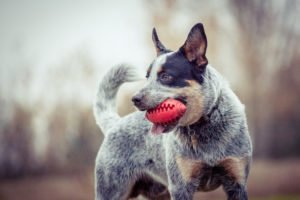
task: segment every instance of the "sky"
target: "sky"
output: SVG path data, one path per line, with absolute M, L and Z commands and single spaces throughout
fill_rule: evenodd
M 61 63 L 68 59 L 77 52 L 84 52 L 93 62 L 96 72 L 101 75 L 112 66 L 121 63 L 127 63 L 145 68 L 150 62 L 154 54 L 154 49 L 152 53 L 147 46 L 151 40 L 151 29 L 149 15 L 146 10 L 142 1 L 132 0 L 121 3 L 106 0 L 94 1 L 44 1 L 34 0 L 16 1 L 0 0 L 0 85 L 2 96 L 10 96 L 6 93 L 11 93 L 11 87 L 6 87 L 12 84 L 15 85 L 15 94 L 20 96 L 16 98 L 24 98 L 24 84 L 26 84 L 26 79 L 20 81 L 25 70 L 21 68 L 29 68 L 31 74 L 30 78 L 31 84 L 26 90 L 27 98 L 34 103 L 36 99 L 40 98 L 40 93 L 44 92 L 47 78 L 52 69 L 61 67 Z M 68 84 L 64 84 L 62 93 L 66 94 L 66 91 L 71 91 L 70 87 L 82 87 L 82 80 L 70 80 Z M 83 94 L 87 99 L 91 99 L 92 89 L 87 91 L 84 87 L 81 92 L 86 92 L 89 94 Z M 66 63 L 74 66 L 69 67 L 71 73 L 76 73 L 76 64 Z M 57 97 L 54 96 L 56 91 L 52 91 L 52 99 Z M 47 88 L 47 92 L 51 94 L 51 88 Z M 79 69 L 77 73 L 82 73 Z M 76 74 L 72 78 L 76 79 Z
M 63 56 L 74 49 L 81 46 L 90 50 L 95 60 L 101 59 L 101 63 L 114 64 L 115 60 L 126 59 L 133 62 L 140 63 L 145 57 L 146 53 L 142 45 L 146 43 L 144 36 L 147 19 L 147 15 L 142 8 L 141 1 L 133 0 L 116 5 L 114 1 L 43 1 L 33 0 L 35 1 L 0 1 L 0 23 L 1 29 L 0 36 L 0 54 L 2 62 L 10 62 L 17 48 L 26 59 L 34 58 L 38 64 L 43 65 L 57 61 L 58 58 Z M 115 50 L 109 54 L 105 51 L 115 46 Z

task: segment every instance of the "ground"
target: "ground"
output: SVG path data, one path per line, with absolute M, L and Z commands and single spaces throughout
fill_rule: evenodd
M 94 186 L 93 169 L 89 168 L 79 173 L 67 173 L 51 175 L 33 176 L 25 177 L 21 179 L 7 180 L 0 181 L 0 200 L 15 200 L 19 199 L 32 200 L 86 200 L 94 199 Z M 249 200 L 300 200 L 300 160 L 289 160 L 287 161 L 254 161 L 249 179 L 248 186 Z M 195 197 L 195 199 L 208 200 L 221 200 L 226 198 L 221 188 L 217 189 L 219 190 L 207 193 L 198 193 Z

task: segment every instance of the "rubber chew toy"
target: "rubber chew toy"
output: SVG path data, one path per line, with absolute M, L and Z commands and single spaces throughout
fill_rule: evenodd
M 167 125 L 176 121 L 184 114 L 186 110 L 186 106 L 181 102 L 177 100 L 173 99 L 168 99 L 164 101 L 163 102 L 153 109 L 148 110 L 146 114 L 146 118 L 150 121 L 155 124 L 163 125 Z

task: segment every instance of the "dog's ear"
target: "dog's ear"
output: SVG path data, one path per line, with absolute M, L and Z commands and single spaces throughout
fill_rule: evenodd
M 189 61 L 194 63 L 200 68 L 204 67 L 207 65 L 208 61 L 205 54 L 206 54 L 207 44 L 207 40 L 204 29 L 203 25 L 201 23 L 197 23 L 199 24 L 194 25 L 189 34 L 184 44 L 180 49 L 180 50 L 185 56 Z
M 158 56 L 166 51 L 166 49 L 162 43 L 161 43 L 159 39 L 155 28 L 153 28 L 152 35 L 152 40 L 156 49 L 157 55 Z

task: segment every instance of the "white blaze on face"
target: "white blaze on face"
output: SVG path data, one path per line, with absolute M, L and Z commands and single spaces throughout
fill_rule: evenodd
M 150 74 L 149 80 L 152 81 L 156 81 L 157 79 L 157 73 L 161 68 L 166 61 L 168 56 L 172 55 L 175 52 L 169 52 L 171 53 L 167 53 L 163 54 L 156 58 L 156 59 L 153 64 Z
M 150 75 L 148 79 L 148 88 L 152 88 L 148 91 L 150 95 L 150 96 L 155 99 L 165 99 L 172 96 L 172 93 L 167 93 L 166 91 L 162 92 L 162 90 L 163 86 L 157 81 L 157 76 L 162 67 L 165 63 L 167 59 L 167 57 L 174 53 L 175 52 L 171 52 L 158 56 L 154 62 L 153 61 L 151 72 L 150 70 Z M 152 124 L 151 131 L 152 134 L 160 134 L 164 132 L 166 128 L 165 126 L 158 124 Z

